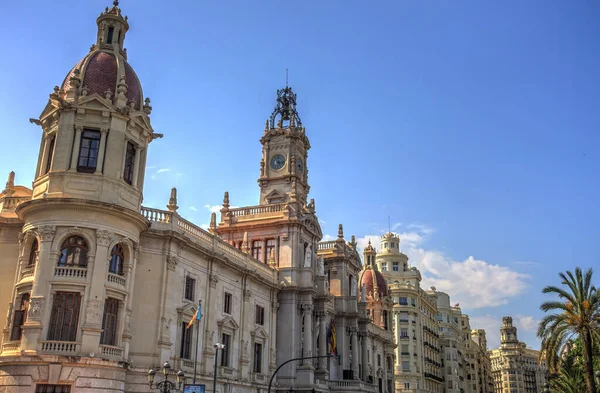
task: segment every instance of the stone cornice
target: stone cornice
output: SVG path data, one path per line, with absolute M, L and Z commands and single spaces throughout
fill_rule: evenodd
M 151 223 L 138 212 L 119 206 L 102 202 L 72 198 L 51 198 L 47 199 L 40 199 L 28 201 L 21 204 L 15 210 L 22 221 L 24 215 L 40 210 L 57 209 L 79 210 L 89 212 L 95 212 L 115 216 L 121 218 L 126 217 L 137 226 L 140 231 L 146 231 L 149 227 Z

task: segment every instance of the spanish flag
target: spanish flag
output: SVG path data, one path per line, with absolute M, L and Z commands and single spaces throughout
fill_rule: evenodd
M 199 321 L 201 318 L 201 303 L 190 320 L 187 326 L 186 325 L 186 329 L 188 329 L 192 326 L 193 326 L 194 321 L 197 320 Z

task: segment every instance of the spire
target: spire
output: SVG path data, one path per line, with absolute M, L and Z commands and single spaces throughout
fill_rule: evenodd
M 217 228 L 216 219 L 216 214 L 217 213 L 213 212 L 211 214 L 210 226 L 211 232 Z
M 343 240 L 344 236 L 343 231 L 343 225 L 341 224 L 339 224 L 338 231 L 338 240 Z
M 223 204 L 222 205 L 224 209 L 228 209 L 230 205 L 229 204 L 229 195 L 228 191 L 225 191 L 223 200 Z
M 177 190 L 174 186 L 171 190 L 171 194 L 170 196 L 169 203 L 167 206 L 168 210 L 172 212 L 176 212 L 178 208 L 177 203 Z
M 297 97 L 295 93 L 293 93 L 292 88 L 286 85 L 285 88 L 277 90 L 277 103 L 270 117 L 270 129 L 284 127 L 283 122 L 286 121 L 290 122 L 289 127 L 301 127 L 302 124 L 296 108 L 296 103 Z M 280 119 L 276 124 L 276 119 L 279 114 Z
M 6 183 L 5 188 L 3 191 L 7 196 L 12 195 L 14 192 L 14 186 L 15 172 L 13 171 L 11 171 L 8 176 L 7 182 Z
M 241 248 L 243 252 L 248 253 L 250 252 L 250 249 L 248 241 L 248 233 L 246 232 L 244 232 L 243 237 L 242 246 Z

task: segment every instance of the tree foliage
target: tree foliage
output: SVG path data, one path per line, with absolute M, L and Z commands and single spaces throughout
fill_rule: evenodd
M 561 370 L 564 370 L 565 384 L 569 378 L 575 378 L 576 374 L 573 367 L 577 362 L 567 365 L 563 360 L 562 356 L 568 343 L 572 343 L 579 338 L 582 356 L 581 363 L 583 369 L 588 393 L 596 393 L 593 362 L 593 347 L 600 342 L 600 294 L 592 283 L 592 269 L 588 269 L 584 274 L 578 266 L 574 272 L 559 273 L 562 287 L 548 286 L 543 289 L 543 293 L 556 295 L 559 299 L 545 302 L 539 308 L 548 314 L 541 321 L 537 333 L 542 341 L 542 350 L 551 374 L 561 375 Z

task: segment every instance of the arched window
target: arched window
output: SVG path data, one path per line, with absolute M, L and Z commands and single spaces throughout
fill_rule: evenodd
M 62 245 L 60 257 L 58 262 L 58 266 L 70 266 L 87 267 L 87 245 L 85 241 L 82 237 L 78 236 L 72 236 L 65 240 Z
M 31 267 L 35 265 L 36 260 L 39 247 L 37 239 L 34 239 L 34 240 L 31 247 L 29 256 L 28 261 L 27 267 Z
M 123 275 L 123 271 L 124 255 L 122 247 L 119 243 L 112 248 L 110 263 L 109 268 L 109 272 L 114 274 Z
M 26 321 L 27 316 L 27 312 L 29 307 L 30 293 L 24 293 L 21 297 L 21 305 L 19 309 L 15 310 L 10 341 L 17 341 L 21 340 L 22 334 L 22 327 Z

